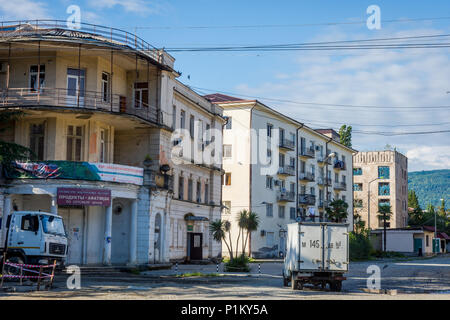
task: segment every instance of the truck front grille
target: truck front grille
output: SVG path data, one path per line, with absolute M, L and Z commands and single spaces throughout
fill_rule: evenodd
M 54 243 L 49 243 L 49 253 L 52 254 L 64 255 L 66 247 L 64 244 Z

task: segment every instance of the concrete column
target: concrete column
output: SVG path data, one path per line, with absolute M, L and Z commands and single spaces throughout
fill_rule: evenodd
M 112 227 L 112 207 L 113 201 L 111 198 L 111 202 L 110 206 L 106 207 L 105 218 L 105 229 L 104 238 L 103 257 L 103 264 L 106 265 L 111 265 L 111 249 Z
M 56 195 L 51 195 L 51 213 L 56 215 L 58 210 L 57 201 Z
M 137 215 L 138 207 L 137 200 L 133 200 L 131 206 L 131 211 L 130 232 L 130 241 L 129 264 L 136 264 L 137 262 Z

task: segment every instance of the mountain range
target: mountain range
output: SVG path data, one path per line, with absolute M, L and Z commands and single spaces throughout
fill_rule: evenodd
M 412 172 L 408 172 L 408 190 L 414 190 L 417 196 L 422 209 L 426 209 L 426 206 L 430 203 L 436 207 L 441 205 L 441 199 L 446 199 L 446 208 L 450 208 L 450 169 L 446 169 L 442 170 L 420 171 Z

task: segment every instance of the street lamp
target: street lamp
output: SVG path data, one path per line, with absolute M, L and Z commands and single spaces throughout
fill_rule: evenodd
M 326 191 L 325 198 L 328 202 L 329 199 L 328 198 L 328 162 L 327 162 L 329 158 L 333 158 L 337 155 L 336 154 L 334 151 L 326 156 L 324 160 L 326 168 L 325 169 L 325 181 Z M 320 214 L 320 220 L 322 223 L 322 214 Z M 330 180 L 331 182 L 331 178 L 330 176 Z

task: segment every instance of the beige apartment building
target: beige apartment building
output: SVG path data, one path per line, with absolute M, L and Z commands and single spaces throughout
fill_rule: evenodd
M 0 29 L 0 112 L 23 111 L 23 116 L 5 125 L 0 139 L 29 147 L 35 156 L 14 161 L 5 168 L 5 175 L 0 178 L 0 218 L 6 217 L 12 210 L 41 210 L 62 215 L 69 241 L 67 264 L 143 264 L 167 262 L 173 260 L 199 260 L 217 257 L 221 252 L 221 246 L 209 237 L 209 222 L 221 218 L 221 161 L 205 163 L 203 155 L 220 154 L 223 122 L 222 109 L 197 94 L 176 79 L 181 74 L 174 69 L 174 58 L 162 50 L 157 49 L 136 35 L 116 29 L 82 24 L 81 29 L 72 30 L 62 21 L 47 22 L 35 21 L 31 23 L 4 23 Z M 192 149 L 192 154 L 180 152 L 178 144 Z M 79 197 L 79 202 L 68 201 L 68 195 Z M 91 201 L 96 197 L 101 197 L 102 201 Z
M 353 171 L 354 211 L 361 216 L 362 220 L 366 222 L 366 226 L 375 229 L 383 227 L 383 221 L 378 219 L 378 207 L 384 205 L 390 205 L 392 209 L 392 216 L 386 226 L 390 228 L 403 228 L 407 226 L 408 222 L 408 161 L 407 157 L 395 150 L 386 150 L 382 151 L 377 151 L 359 152 L 353 156 L 353 162 L 354 166 Z
M 236 245 L 239 229 L 236 220 L 239 212 L 244 209 L 257 213 L 260 223 L 257 231 L 253 232 L 245 250 L 255 257 L 278 257 L 285 253 L 287 224 L 297 221 L 325 221 L 325 208 L 332 199 L 344 199 L 349 205 L 347 222 L 351 231 L 353 225 L 352 190 L 349 185 L 352 180 L 352 154 L 356 151 L 340 144 L 336 138 L 321 133 L 271 108 L 256 100 L 246 100 L 219 94 L 213 94 L 205 97 L 223 109 L 223 113 L 227 120 L 223 133 L 223 168 L 225 173 L 222 186 L 223 206 L 222 219 L 230 221 L 233 247 L 238 249 L 238 253 L 242 253 L 241 244 Z M 224 244 L 222 249 L 224 257 L 229 254 Z

